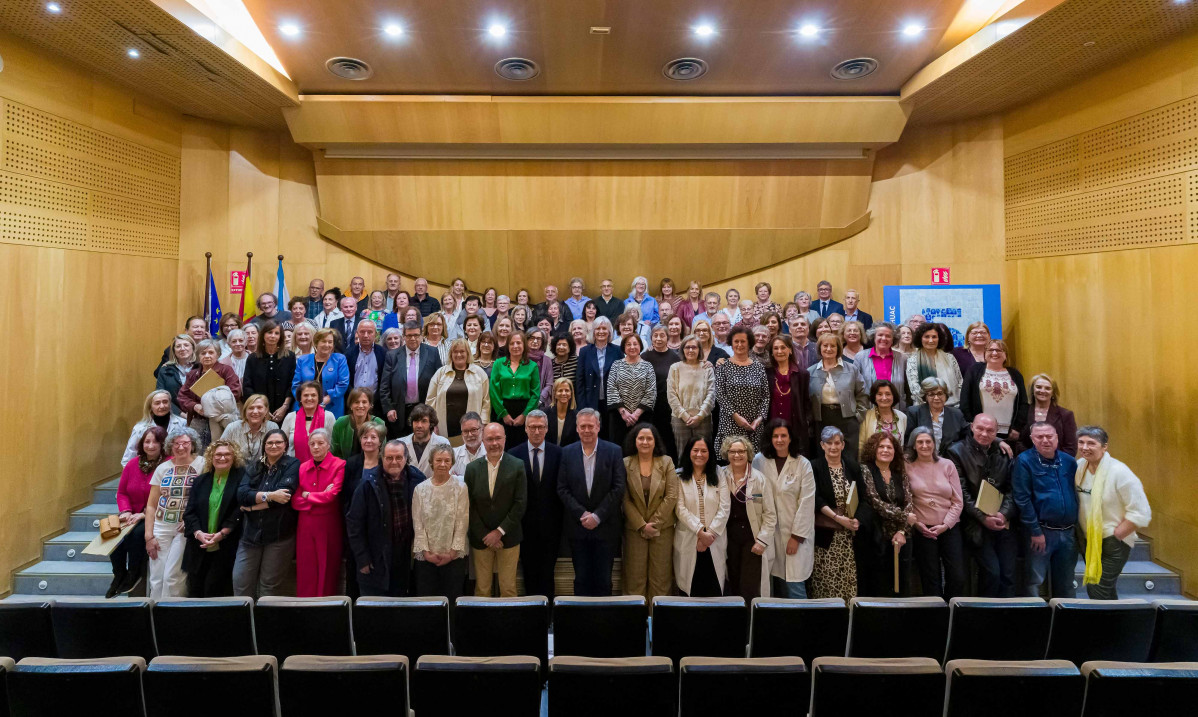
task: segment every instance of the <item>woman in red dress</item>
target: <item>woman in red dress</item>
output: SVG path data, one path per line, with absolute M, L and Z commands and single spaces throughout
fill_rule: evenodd
M 323 428 L 312 431 L 307 439 L 312 459 L 302 462 L 299 472 L 299 485 L 291 504 L 298 513 L 296 556 L 296 593 L 298 597 L 321 597 L 336 594 L 342 560 L 342 512 L 339 497 L 344 476 L 345 461 L 330 453 L 330 434 Z

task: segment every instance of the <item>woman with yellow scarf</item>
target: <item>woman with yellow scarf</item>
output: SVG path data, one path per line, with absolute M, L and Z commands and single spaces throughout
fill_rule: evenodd
M 1085 586 L 1090 599 L 1117 600 L 1116 582 L 1137 539 L 1136 530 L 1147 526 L 1151 519 L 1151 510 L 1140 480 L 1127 465 L 1117 460 L 1107 452 L 1108 434 L 1102 427 L 1084 426 L 1078 430 L 1078 467 L 1075 479 L 1079 500 L 1079 524 L 1084 530 Z

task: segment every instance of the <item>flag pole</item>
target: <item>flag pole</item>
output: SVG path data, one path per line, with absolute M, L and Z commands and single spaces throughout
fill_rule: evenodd
M 202 311 L 207 325 L 211 322 L 211 318 L 209 309 L 210 305 L 210 291 L 211 283 L 208 278 L 211 274 L 212 252 L 205 252 L 206 262 L 206 273 L 204 281 L 204 301 Z

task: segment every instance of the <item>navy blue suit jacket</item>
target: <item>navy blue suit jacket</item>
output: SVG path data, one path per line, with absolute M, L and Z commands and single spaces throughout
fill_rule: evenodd
M 535 539 L 547 544 L 546 549 L 556 551 L 562 528 L 563 511 L 558 492 L 562 448 L 545 440 L 543 447 L 541 479 L 539 483 L 534 482 L 528 441 L 521 442 L 510 449 L 509 454 L 524 462 L 527 485 L 527 502 L 523 518 L 524 540 Z
M 383 346 L 375 344 L 372 348 L 376 363 L 377 376 L 375 385 L 368 387 L 373 391 L 374 414 L 382 417 L 384 413 L 381 406 L 379 392 L 386 360 L 386 350 Z M 345 354 L 350 376 L 350 389 L 354 388 L 355 366 L 361 353 L 361 349 L 356 342 L 346 350 Z M 349 409 L 347 404 L 346 409 L 347 414 Z
M 599 369 L 597 349 L 594 345 L 585 346 L 579 352 L 577 364 L 577 376 L 575 383 L 577 393 L 576 400 L 578 408 L 590 408 L 605 412 L 607 407 L 600 405 L 600 386 L 606 382 L 608 373 L 615 361 L 623 357 L 622 349 L 609 343 L 605 348 L 605 362 L 602 373 Z
M 822 312 L 821 307 L 822 301 L 817 297 L 812 300 L 811 309 L 820 314 L 820 316 L 825 318 L 833 313 L 839 313 L 843 315 L 845 310 L 843 304 L 834 300 L 829 299 L 827 310 Z
M 583 446 L 580 441 L 563 448 L 557 490 L 565 510 L 565 533 L 570 540 L 594 539 L 617 544 L 621 538 L 623 517 L 623 499 L 625 487 L 625 470 L 621 449 L 613 443 L 599 439 L 597 444 L 592 487 L 588 495 L 583 458 Z M 599 518 L 600 523 L 593 531 L 585 528 L 579 523 L 584 512 L 591 512 Z

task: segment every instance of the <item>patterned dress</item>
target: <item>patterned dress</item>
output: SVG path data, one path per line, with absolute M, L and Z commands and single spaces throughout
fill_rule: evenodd
M 857 596 L 857 574 L 853 546 L 853 533 L 845 529 L 836 529 L 829 548 L 822 548 L 817 545 L 814 552 L 814 566 L 812 576 L 812 598 L 823 598 L 840 597 L 847 602 L 852 598 Z M 828 467 L 836 499 L 836 512 L 843 515 L 847 507 L 846 502 L 849 486 L 843 466 L 838 468 Z
M 719 452 L 725 438 L 729 436 L 744 436 L 753 444 L 752 452 L 758 452 L 768 412 L 771 391 L 765 367 L 756 361 L 747 366 L 740 366 L 729 360 L 715 367 L 715 378 L 716 400 L 719 406 L 719 425 L 714 446 L 715 452 Z M 763 420 L 755 431 L 748 431 L 737 424 L 732 416 L 735 412 L 751 423 L 759 417 Z

